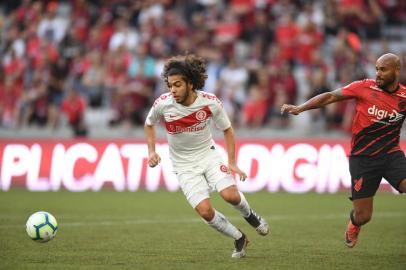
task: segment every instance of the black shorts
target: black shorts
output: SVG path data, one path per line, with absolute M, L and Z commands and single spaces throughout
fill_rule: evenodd
M 352 188 L 352 195 L 351 200 L 370 197 L 374 196 L 379 187 L 382 178 L 385 178 L 395 189 L 399 191 L 399 186 L 402 180 L 406 179 L 406 159 L 405 154 L 401 151 L 396 151 L 396 152 L 377 157 L 361 156 L 351 156 L 349 159 L 349 167 L 351 176 Z

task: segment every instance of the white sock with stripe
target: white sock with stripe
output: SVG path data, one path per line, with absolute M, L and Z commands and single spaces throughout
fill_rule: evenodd
M 225 216 L 221 213 L 216 210 L 215 209 L 215 214 L 213 219 L 211 221 L 207 222 L 206 223 L 216 230 L 227 236 L 228 236 L 236 240 L 242 237 L 242 233 L 232 224 L 231 224 Z
M 246 218 L 250 216 L 251 210 L 247 200 L 242 192 L 239 192 L 241 200 L 239 204 L 238 205 L 234 205 L 234 208 L 238 210 L 242 215 L 242 216 Z

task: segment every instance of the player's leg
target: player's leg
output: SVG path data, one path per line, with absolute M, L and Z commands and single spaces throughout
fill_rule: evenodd
M 353 202 L 353 209 L 350 214 L 350 218 L 353 224 L 360 227 L 360 226 L 364 225 L 370 221 L 372 217 L 373 209 L 373 197 L 367 197 L 369 198 L 354 199 Z
M 348 222 L 347 228 L 345 232 L 345 242 L 347 246 L 351 248 L 356 245 L 361 228 L 361 226 L 369 222 L 372 216 L 373 206 L 373 196 L 368 198 L 364 198 L 358 199 L 353 200 L 353 209 L 350 213 L 350 218 Z
M 352 194 L 351 199 L 353 204 L 353 208 L 350 213 L 350 217 L 345 234 L 345 244 L 350 248 L 354 247 L 357 242 L 359 233 L 362 225 L 364 225 L 370 221 L 372 217 L 373 207 L 373 198 L 379 187 L 382 178 L 384 162 L 382 159 L 367 157 L 350 157 L 349 163 L 350 167 L 352 187 Z
M 255 228 L 259 235 L 267 235 L 269 231 L 269 227 L 266 221 L 262 218 L 250 208 L 249 204 L 245 197 L 243 193 L 242 193 L 237 189 L 236 185 L 232 185 L 219 190 L 221 197 L 227 202 L 234 206 L 234 208 L 238 210 L 244 218 L 251 226 Z M 229 180 L 225 179 L 218 182 L 226 182 Z M 218 183 L 217 186 L 221 186 Z M 225 186 L 225 184 L 222 185 Z
M 238 190 L 235 184 L 235 181 L 231 174 L 228 171 L 222 159 L 220 154 L 213 147 L 209 153 L 205 162 L 205 171 L 204 175 L 210 187 L 218 191 L 223 199 L 234 206 L 242 215 L 251 226 L 253 226 L 260 235 L 267 235 L 269 230 L 267 222 L 255 213 L 250 207 L 244 195 L 240 192 Z
M 400 182 L 399 188 L 400 192 L 405 193 L 406 193 L 406 178 L 404 179 Z
M 198 167 L 184 172 L 175 172 L 178 178 L 182 190 L 190 204 L 209 226 L 225 235 L 234 239 L 235 249 L 231 257 L 239 258 L 245 256 L 245 249 L 248 243 L 247 237 L 225 218 L 223 214 L 215 210 L 212 206 L 209 196 L 210 188 L 205 178 L 200 172 L 200 168 Z
M 199 202 L 194 208 L 199 215 L 212 227 L 223 234 L 232 238 L 236 240 L 242 237 L 242 233 L 233 225 L 226 219 L 224 215 L 213 208 L 209 198 L 206 198 Z
M 201 217 L 207 222 L 212 221 L 215 215 L 215 211 L 211 204 L 210 200 L 211 199 L 207 198 L 205 199 L 204 199 L 194 208 L 195 210 L 199 215 Z
M 399 151 L 388 155 L 387 158 L 386 168 L 384 176 L 387 181 L 397 190 L 402 193 L 406 193 L 406 159 L 405 154 L 401 151 Z
M 213 208 L 211 204 L 210 199 L 206 198 L 196 205 L 195 209 L 200 216 L 205 220 L 207 224 L 216 230 L 225 235 L 234 239 L 235 249 L 232 254 L 232 257 L 236 258 L 240 258 L 245 256 L 246 252 L 246 247 L 248 244 L 248 240 L 245 234 L 239 230 L 221 213 Z

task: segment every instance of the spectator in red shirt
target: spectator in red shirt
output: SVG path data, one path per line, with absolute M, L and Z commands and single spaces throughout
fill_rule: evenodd
M 281 54 L 284 60 L 290 61 L 294 60 L 296 54 L 298 38 L 300 31 L 299 27 L 297 25 L 294 21 L 291 15 L 287 14 L 281 16 L 279 20 L 275 29 L 275 36 L 277 44 L 280 46 Z
M 85 137 L 87 134 L 87 128 L 84 120 L 84 116 L 86 108 L 86 103 L 84 98 L 80 95 L 76 89 L 71 89 L 66 97 L 62 103 L 62 111 L 66 116 L 69 123 L 76 137 Z
M 0 126 L 11 127 L 16 127 L 19 123 L 19 114 L 20 110 L 19 106 L 21 95 L 22 90 L 20 85 L 16 84 L 14 79 L 10 76 L 6 75 L 4 79 L 0 79 L 1 83 L 0 84 Z
M 321 32 L 317 28 L 316 24 L 312 23 L 313 22 L 308 22 L 300 31 L 298 38 L 298 48 L 301 48 L 297 52 L 297 57 L 301 63 L 307 66 L 312 64 L 312 55 L 315 51 L 319 49 L 323 41 L 323 36 Z
M 258 85 L 252 85 L 249 91 L 249 95 L 248 100 L 244 103 L 243 108 L 243 125 L 250 127 L 257 127 L 257 128 L 262 126 L 267 112 L 267 101 Z

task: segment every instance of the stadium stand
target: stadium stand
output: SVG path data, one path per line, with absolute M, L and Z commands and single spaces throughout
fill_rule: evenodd
M 123 0 L 102 1 L 98 0 L 46 1 L 21 0 L 17 1 L 3 1 L 0 5 L 0 53 L 1 57 L 0 80 L 0 137 L 69 137 L 74 136 L 107 137 L 142 136 L 142 127 L 147 111 L 154 99 L 167 90 L 160 78 L 164 60 L 173 55 L 189 52 L 198 54 L 207 59 L 208 78 L 205 90 L 216 94 L 223 101 L 240 137 L 252 136 L 254 128 L 256 136 L 347 136 L 354 109 L 352 102 L 329 106 L 324 110 L 316 110 L 293 119 L 278 113 L 280 105 L 287 101 L 298 102 L 320 93 L 358 79 L 375 76 L 374 62 L 378 55 L 389 51 L 399 54 L 406 64 L 406 1 L 371 0 L 367 1 L 331 0 L 324 1 L 286 0 L 198 0 L 192 1 L 158 0 L 135 1 Z M 402 83 L 406 84 L 406 69 L 403 68 Z

